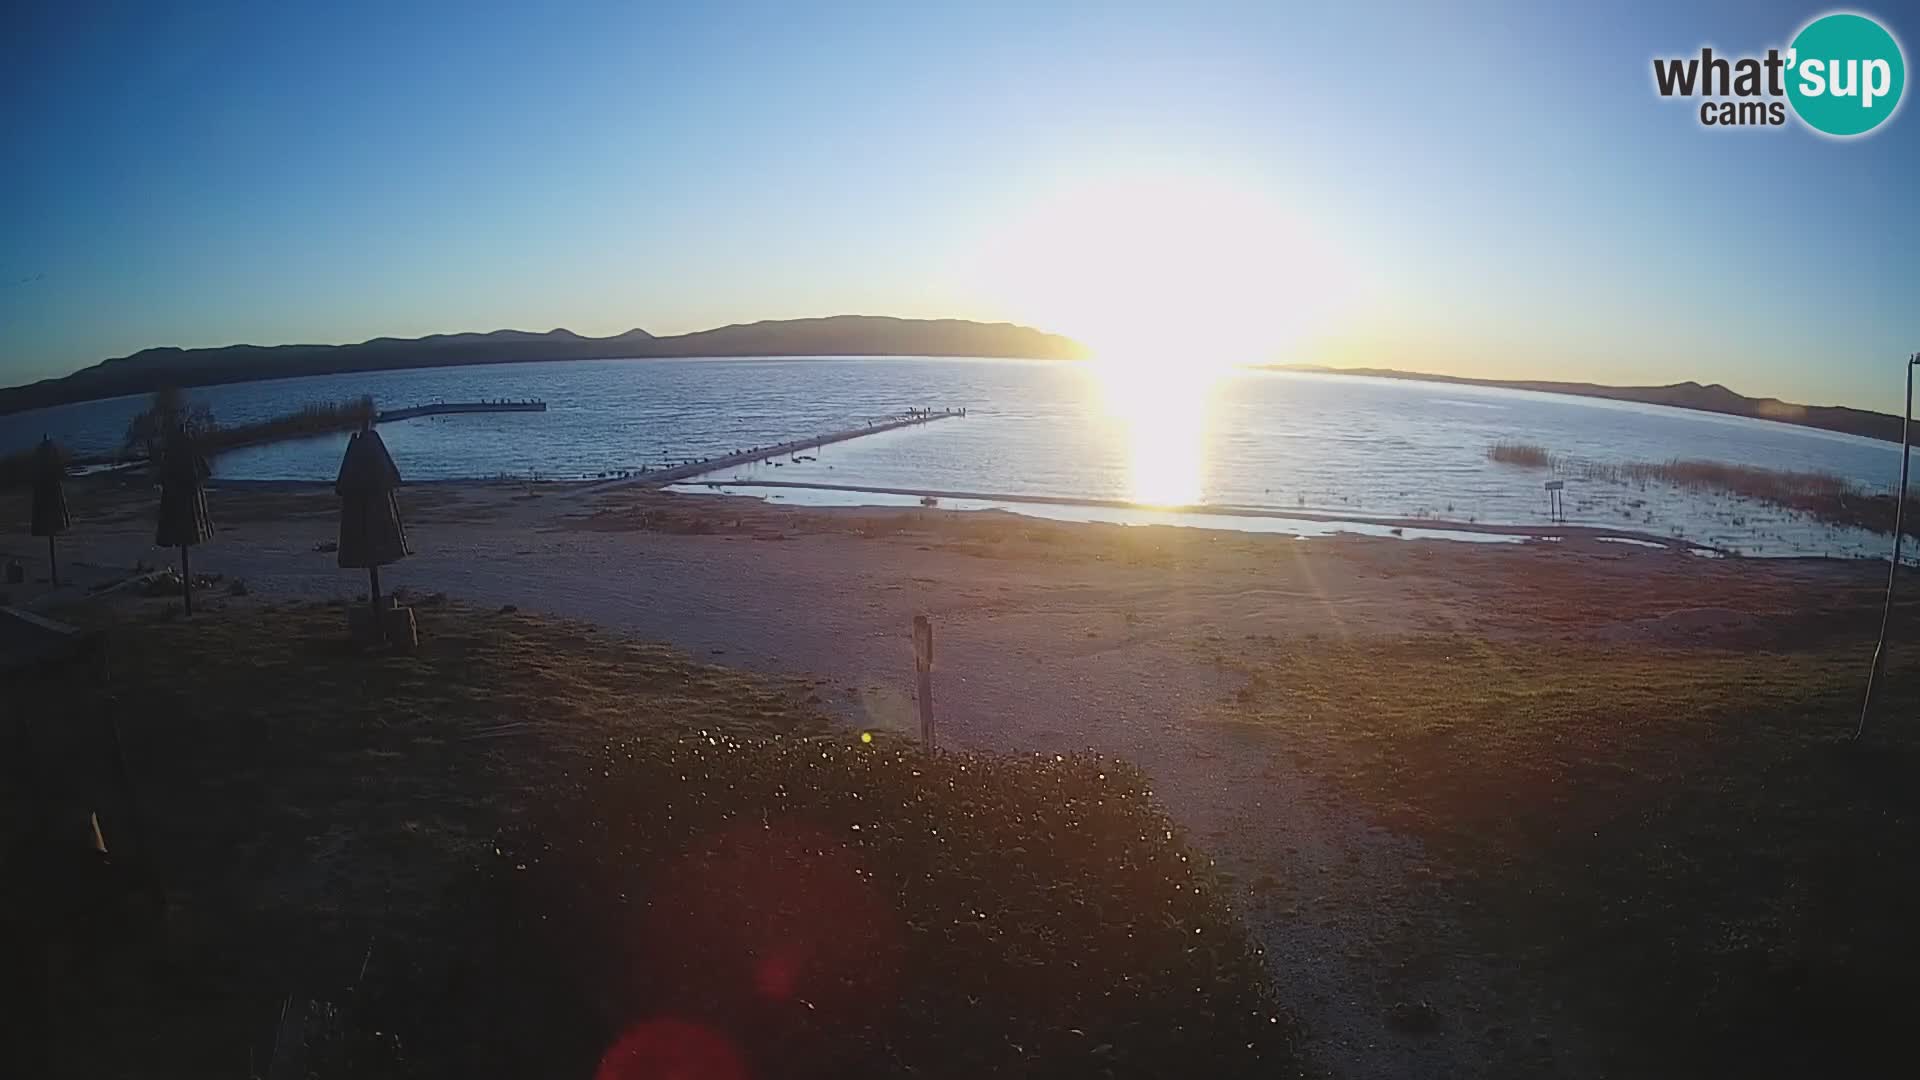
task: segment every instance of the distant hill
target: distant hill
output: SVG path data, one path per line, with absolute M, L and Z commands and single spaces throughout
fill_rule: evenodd
M 1796 424 L 1803 426 L 1897 442 L 1902 439 L 1902 418 L 1895 415 L 1838 406 L 1811 406 L 1785 402 L 1775 398 L 1753 398 L 1739 394 L 1720 384 L 1701 384 L 1691 381 L 1659 386 L 1612 386 L 1592 383 L 1533 380 L 1503 380 L 1427 374 L 1376 368 L 1339 368 L 1314 365 L 1268 365 L 1277 370 L 1306 371 L 1425 382 L 1495 387 L 1644 403 Z
M 414 339 L 378 338 L 352 345 L 238 345 L 202 349 L 152 348 L 96 364 L 60 378 L 0 390 L 0 414 L 65 403 L 153 391 L 167 385 L 188 387 L 332 373 L 496 363 L 614 358 L 849 355 L 906 355 L 1057 359 L 1078 359 L 1086 350 L 1072 339 L 1013 324 L 850 315 L 735 325 L 662 338 L 638 329 L 604 338 L 584 337 L 562 328 L 542 333 L 512 330 L 434 335 Z

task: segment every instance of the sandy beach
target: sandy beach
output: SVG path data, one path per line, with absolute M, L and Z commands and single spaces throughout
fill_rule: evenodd
M 1447 1075 L 1510 1058 L 1516 1030 L 1577 1059 L 1583 1032 L 1550 1010 L 1532 1011 L 1528 971 L 1460 941 L 1443 882 L 1421 876 L 1421 841 L 1391 828 L 1290 756 L 1284 735 L 1230 722 L 1247 701 L 1248 674 L 1235 658 L 1253 643 L 1302 639 L 1350 646 L 1442 635 L 1471 640 L 1712 651 L 1854 635 L 1871 620 L 1883 570 L 1861 562 L 1713 559 L 1573 538 L 1519 545 L 1348 538 L 1310 540 L 1186 529 L 1063 524 L 1002 514 L 911 510 L 794 510 L 736 497 L 672 495 L 637 488 L 475 483 L 415 485 L 402 491 L 415 555 L 388 570 L 385 587 L 585 621 L 726 666 L 817 680 L 820 694 L 850 728 L 913 731 L 911 618 L 929 614 L 938 633 L 935 697 L 943 745 L 1021 753 L 1096 749 L 1141 763 L 1178 820 L 1246 890 L 1246 907 L 1323 1058 L 1347 1075 Z M 216 485 L 210 496 L 220 535 L 194 554 L 195 571 L 243 579 L 258 599 L 363 596 L 365 579 L 319 549 L 334 536 L 337 499 L 322 485 Z M 64 543 L 66 567 L 83 584 L 170 559 L 152 548 L 149 499 L 139 481 L 103 478 L 73 485 L 76 532 Z M 1269 902 L 1253 883 L 1274 879 L 1315 883 L 1289 902 Z M 43 551 L 10 536 L 4 551 L 44 578 Z M 1409 1001 L 1450 1021 L 1428 1026 L 1404 1022 Z M 12 589 L 14 603 L 45 604 L 44 585 Z

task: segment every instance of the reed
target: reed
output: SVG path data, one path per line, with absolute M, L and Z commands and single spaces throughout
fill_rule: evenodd
M 1557 460 L 1543 447 L 1536 444 L 1504 440 L 1493 444 L 1488 451 L 1488 458 L 1495 462 L 1529 468 L 1554 468 Z
M 1831 472 L 1784 470 L 1700 459 L 1672 459 L 1662 462 L 1596 462 L 1572 459 L 1552 453 L 1540 445 L 1503 439 L 1489 447 L 1487 457 L 1494 462 L 1528 468 L 1546 468 L 1586 482 L 1628 486 L 1661 483 L 1691 491 L 1727 494 L 1784 508 L 1825 523 L 1892 533 L 1897 511 L 1895 491 L 1874 491 Z M 1920 487 L 1909 488 L 1910 510 L 1902 532 L 1920 537 Z
M 1582 480 L 1627 484 L 1664 483 L 1687 490 L 1728 494 L 1803 513 L 1825 523 L 1892 533 L 1896 514 L 1896 493 L 1871 491 L 1848 479 L 1822 471 L 1773 470 L 1754 466 L 1702 460 L 1675 459 L 1664 462 L 1583 463 L 1579 469 Z M 1920 537 L 1920 517 L 1910 513 L 1903 532 Z M 1920 498 L 1920 489 L 1910 489 L 1910 499 Z
M 338 402 L 309 404 L 294 412 L 259 422 L 229 426 L 214 425 L 205 433 L 204 442 L 210 454 L 246 446 L 357 429 L 372 420 L 375 414 L 375 405 L 370 395 Z

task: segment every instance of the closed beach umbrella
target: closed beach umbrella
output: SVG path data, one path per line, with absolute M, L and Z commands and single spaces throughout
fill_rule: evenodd
M 204 484 L 211 470 L 196 446 L 193 436 L 183 427 L 176 425 L 168 433 L 163 443 L 160 470 L 161 496 L 155 542 L 157 546 L 180 549 L 185 613 L 191 615 L 192 579 L 190 569 L 189 548 L 212 538 L 213 530 L 208 512 Z
M 54 537 L 69 531 L 71 520 L 64 492 L 64 465 L 60 452 L 50 438 L 44 436 L 36 451 L 33 479 L 33 493 L 31 515 L 31 535 L 47 537 L 49 554 L 50 584 L 58 586 L 57 564 Z
M 370 425 L 351 435 L 336 481 L 336 493 L 342 500 L 337 563 L 342 568 L 366 568 L 369 573 L 369 599 L 376 610 L 379 606 L 378 567 L 397 561 L 410 553 L 394 492 L 402 479 L 380 435 Z

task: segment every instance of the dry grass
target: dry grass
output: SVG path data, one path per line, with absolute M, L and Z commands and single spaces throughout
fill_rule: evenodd
M 1556 460 L 1544 447 L 1534 444 L 1503 440 L 1492 445 L 1487 452 L 1488 458 L 1495 462 L 1530 468 L 1552 468 Z
M 1487 456 L 1491 461 L 1531 468 L 1550 468 L 1590 482 L 1644 486 L 1649 483 L 1663 483 L 1688 490 L 1727 494 L 1782 507 L 1828 523 L 1891 534 L 1897 512 L 1894 494 L 1870 491 L 1849 480 L 1828 472 L 1779 470 L 1713 461 L 1678 459 L 1661 462 L 1610 463 L 1567 460 L 1535 444 L 1501 440 L 1490 447 Z M 1904 532 L 1920 537 L 1920 514 L 1910 512 Z M 1910 503 L 1920 499 L 1920 490 L 1909 491 Z
M 1617 483 L 1663 482 L 1687 489 L 1725 492 L 1785 505 L 1794 500 L 1839 497 L 1858 494 L 1855 484 L 1836 475 L 1824 472 L 1780 470 L 1710 461 L 1673 459 L 1663 463 L 1641 462 L 1612 465 L 1594 463 L 1583 466 L 1582 474 L 1585 478 Z
M 1920 735 L 1903 718 L 1920 714 L 1920 663 L 1908 652 L 1892 666 L 1878 730 L 1863 744 L 1849 744 L 1866 654 L 1857 642 L 1806 652 L 1751 652 L 1500 643 L 1452 637 L 1398 641 L 1254 640 L 1218 658 L 1248 680 L 1229 713 L 1233 721 L 1275 733 L 1305 769 L 1328 778 L 1377 819 L 1422 840 L 1430 862 L 1415 874 L 1442 882 L 1487 953 L 1527 971 L 1543 1013 L 1564 1004 L 1601 1050 L 1598 1070 L 1623 1074 L 1860 1075 L 1904 1044 L 1899 1017 L 1920 992 L 1920 940 L 1903 900 L 1920 887 L 1920 866 L 1892 855 L 1920 836 Z
M 250 1052 L 263 1069 L 277 1014 L 285 999 L 340 1000 L 371 947 L 374 975 L 403 974 L 433 936 L 448 884 L 489 851 L 495 831 L 551 795 L 592 749 L 612 738 L 662 740 L 703 727 L 751 734 L 806 733 L 824 726 L 804 687 L 774 683 L 695 663 L 666 648 L 634 644 L 573 624 L 452 608 L 421 608 L 422 647 L 417 656 L 362 658 L 346 646 L 343 611 L 329 606 L 267 607 L 209 596 L 207 615 L 168 619 L 163 602 L 146 603 L 130 621 L 118 612 L 79 613 L 108 627 L 111 681 L 80 688 L 62 684 L 45 704 L 23 703 L 44 716 L 43 730 L 88 733 L 111 708 L 123 730 L 148 843 L 171 902 L 161 954 L 133 949 L 108 967 L 78 966 L 56 983 L 55 1034 L 66 1076 L 163 1075 L 245 1075 Z
M 665 1013 L 724 1032 L 760 1075 L 1008 1075 L 1159 1076 L 1181 1061 L 1219 1075 L 1292 1075 L 1294 1029 L 1274 1004 L 1265 968 L 1208 868 L 1149 796 L 1143 775 L 1111 759 L 929 756 L 906 744 L 829 736 L 810 685 L 750 677 L 571 623 L 422 602 L 419 653 L 366 657 L 347 646 L 342 609 L 211 596 L 193 620 L 170 615 L 164 601 L 92 607 L 68 616 L 107 631 L 110 676 L 39 684 L 23 702 L 54 761 L 74 762 L 109 714 L 125 734 L 140 813 L 106 814 L 108 841 L 127 858 L 136 820 L 168 901 L 156 924 L 114 911 L 66 921 L 50 1026 L 60 1076 L 250 1076 L 346 1076 L 591 1075 L 595 1058 L 636 1018 Z M 0 895 L 0 929 L 58 890 L 42 879 L 37 893 Z M 112 930 L 124 937 L 103 953 L 82 947 Z
M 1891 534 L 1897 510 L 1894 494 L 1867 490 L 1849 480 L 1829 473 L 1776 470 L 1720 462 L 1693 460 L 1672 460 L 1662 463 L 1631 463 L 1613 466 L 1590 464 L 1583 468 L 1588 478 L 1620 483 L 1664 482 L 1684 489 L 1731 494 L 1804 513 L 1820 521 Z M 1902 531 L 1920 537 L 1920 513 L 1912 513 Z M 1910 492 L 1910 500 L 1920 499 L 1920 492 Z
M 907 740 L 735 740 L 723 735 L 688 739 L 660 754 L 613 742 L 582 779 L 580 795 L 507 838 L 477 892 L 504 890 L 513 921 L 497 952 L 472 959 L 457 983 L 487 989 L 447 1012 L 467 1025 L 438 1044 L 461 1048 L 450 1074 L 582 1075 L 616 1041 L 659 1040 L 662 1016 L 697 1026 L 745 1068 L 696 1074 L 828 1077 L 1268 1077 L 1299 1075 L 1291 1027 L 1275 1003 L 1265 964 L 1229 906 L 1222 883 L 1152 799 L 1144 774 L 1123 762 L 1091 754 L 1037 757 L 924 752 Z
M 1890 492 L 1874 492 L 1831 473 L 1797 473 L 1715 461 L 1638 461 L 1624 465 L 1588 465 L 1585 472 L 1592 477 L 1619 482 L 1643 482 L 1655 480 L 1697 492 L 1721 492 L 1798 511 L 1825 523 L 1892 533 L 1897 506 Z M 1908 513 L 1905 533 L 1920 537 L 1920 513 Z M 1920 492 L 1908 492 L 1909 500 L 1920 500 Z

